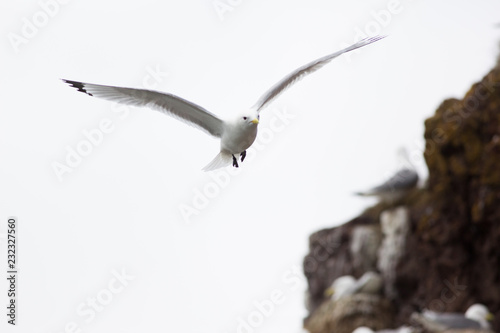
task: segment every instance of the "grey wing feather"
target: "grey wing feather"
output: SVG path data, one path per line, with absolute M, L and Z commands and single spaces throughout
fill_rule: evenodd
M 415 170 L 407 169 L 403 169 L 399 171 L 392 177 L 383 184 L 372 189 L 370 192 L 377 193 L 390 191 L 401 190 L 409 189 L 413 187 L 417 184 L 419 178 L 418 174 Z
M 293 84 L 307 75 L 316 71 L 328 63 L 333 59 L 345 53 L 375 42 L 385 37 L 386 36 L 376 36 L 378 37 L 366 38 L 346 48 L 326 56 L 320 58 L 298 68 L 286 76 L 269 89 L 265 94 L 264 93 L 253 107 L 255 110 L 259 111 L 281 94 L 285 90 Z
M 174 95 L 150 90 L 118 87 L 93 84 L 67 80 L 62 80 L 79 91 L 89 95 L 133 106 L 146 106 L 160 111 L 166 114 L 183 121 L 208 133 L 216 137 L 221 137 L 223 130 L 223 121 L 216 116 L 205 109 L 193 103 Z
M 439 313 L 432 311 L 427 310 L 423 312 L 423 317 L 428 320 L 446 327 L 449 328 L 481 328 L 480 324 L 476 321 L 465 317 L 463 314 L 453 313 Z

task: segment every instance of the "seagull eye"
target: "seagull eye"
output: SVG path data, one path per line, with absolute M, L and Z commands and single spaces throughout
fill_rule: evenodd
M 246 115 L 244 118 L 243 116 L 243 120 L 247 120 L 247 119 Z

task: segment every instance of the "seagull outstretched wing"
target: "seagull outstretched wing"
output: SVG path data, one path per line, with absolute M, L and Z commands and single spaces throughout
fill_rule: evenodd
M 259 111 L 272 101 L 293 84 L 307 75 L 316 71 L 328 63 L 333 59 L 345 53 L 375 42 L 385 37 L 386 36 L 375 36 L 377 37 L 366 38 L 346 48 L 315 60 L 300 67 L 286 76 L 269 89 L 266 93 L 264 93 L 253 107 L 255 110 Z
M 63 81 L 82 92 L 92 96 L 134 106 L 146 106 L 155 109 L 200 129 L 216 137 L 221 137 L 225 123 L 215 115 L 203 108 L 191 102 L 174 95 L 150 90 L 128 88 L 100 85 L 62 79 Z

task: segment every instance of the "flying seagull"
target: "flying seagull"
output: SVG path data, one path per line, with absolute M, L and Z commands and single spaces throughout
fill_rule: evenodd
M 223 120 L 199 105 L 172 94 L 149 90 L 100 85 L 62 79 L 69 85 L 88 95 L 134 106 L 146 106 L 174 117 L 202 130 L 215 137 L 221 139 L 220 153 L 202 170 L 208 171 L 217 169 L 231 164 L 238 168 L 238 160 L 235 155 L 238 155 L 242 163 L 245 158 L 247 149 L 253 144 L 257 134 L 257 127 L 261 110 L 293 84 L 305 76 L 316 71 L 338 56 L 380 40 L 386 36 L 377 36 L 364 39 L 344 49 L 317 59 L 298 68 L 286 76 L 264 93 L 253 107 L 230 120 Z

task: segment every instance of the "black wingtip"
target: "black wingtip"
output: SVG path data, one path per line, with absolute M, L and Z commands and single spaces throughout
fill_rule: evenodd
M 89 95 L 89 96 L 93 96 L 92 94 L 88 92 L 85 88 L 85 84 L 81 82 L 62 79 L 62 81 L 70 85 L 70 86 L 75 88 L 79 91 Z

